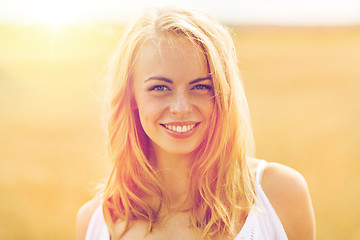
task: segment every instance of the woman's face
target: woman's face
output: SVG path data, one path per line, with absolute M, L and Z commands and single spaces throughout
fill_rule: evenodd
M 137 108 L 139 112 L 140 121 L 145 132 L 151 141 L 152 146 L 156 152 L 161 151 L 164 153 L 177 154 L 188 154 L 193 152 L 200 144 L 204 140 L 208 130 L 214 106 L 213 95 L 213 86 L 206 59 L 203 53 L 188 40 L 180 37 L 170 37 L 165 39 L 151 41 L 147 41 L 140 51 L 135 63 L 133 74 L 133 90 Z

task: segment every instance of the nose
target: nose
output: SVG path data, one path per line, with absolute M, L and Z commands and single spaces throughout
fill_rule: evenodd
M 180 116 L 182 116 L 190 112 L 192 107 L 191 104 L 191 102 L 188 96 L 185 96 L 187 95 L 183 93 L 179 93 L 175 95 L 170 104 L 170 112 L 176 114 Z

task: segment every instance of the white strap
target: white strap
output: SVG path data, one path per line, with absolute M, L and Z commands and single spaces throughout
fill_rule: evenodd
M 85 240 L 97 240 L 101 239 L 102 240 L 106 239 L 110 239 L 109 231 L 105 221 L 104 218 L 102 210 L 102 204 L 100 204 L 94 212 L 89 223 L 89 225 L 87 231 Z
M 263 172 L 267 164 L 268 163 L 264 160 L 261 160 L 258 165 L 257 167 L 256 174 L 256 181 L 260 186 L 262 181 L 263 176 Z

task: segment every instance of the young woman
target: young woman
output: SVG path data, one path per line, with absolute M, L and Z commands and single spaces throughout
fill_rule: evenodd
M 227 30 L 204 13 L 173 8 L 166 8 L 147 11 L 131 26 L 124 33 L 112 63 L 110 112 L 108 129 L 109 153 L 114 167 L 100 196 L 82 206 L 77 216 L 77 239 L 97 239 L 175 239 L 315 239 L 314 215 L 306 182 L 300 174 L 290 168 L 274 163 L 269 163 L 253 158 L 253 140 L 247 103 L 237 68 L 237 59 L 233 42 Z

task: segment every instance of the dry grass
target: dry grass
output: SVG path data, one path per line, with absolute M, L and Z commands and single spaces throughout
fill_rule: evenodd
M 0 26 L 0 190 L 0 239 L 74 239 L 75 214 L 80 205 L 92 196 L 94 185 L 107 173 L 101 120 L 101 99 L 101 78 L 106 60 L 114 46 L 120 28 L 112 26 L 86 26 L 63 29 L 53 36 L 49 29 L 19 26 Z M 360 157 L 359 139 L 360 131 L 360 27 L 324 28 L 257 27 L 234 27 L 241 68 L 252 116 L 258 157 L 283 163 L 300 171 L 306 177 L 311 192 L 317 220 L 317 239 L 360 239 L 359 215 Z

